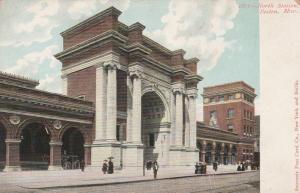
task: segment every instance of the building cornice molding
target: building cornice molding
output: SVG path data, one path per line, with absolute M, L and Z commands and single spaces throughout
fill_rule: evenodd
M 121 43 L 126 43 L 128 40 L 129 39 L 118 32 L 114 30 L 109 30 L 92 38 L 82 42 L 69 48 L 64 50 L 61 52 L 54 55 L 56 59 L 61 60 L 76 52 L 78 52 L 86 48 L 88 48 L 92 45 L 103 41 L 109 39 L 113 39 L 117 40 Z
M 102 11 L 95 15 L 89 18 L 66 30 L 60 33 L 63 36 L 69 35 L 73 33 L 76 31 L 84 29 L 90 27 L 93 23 L 103 19 L 103 17 L 110 15 L 119 16 L 122 12 L 119 10 L 113 7 L 111 7 L 107 9 L 103 11 Z

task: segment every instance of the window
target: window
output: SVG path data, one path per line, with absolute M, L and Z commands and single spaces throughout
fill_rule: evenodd
M 250 118 L 252 121 L 253 116 L 252 112 L 250 112 Z
M 227 127 L 228 131 L 233 132 L 234 128 L 235 127 L 231 124 L 227 125 Z
M 150 147 L 154 147 L 155 146 L 155 142 L 154 133 L 150 133 L 149 136 L 149 145 Z
M 224 96 L 219 96 L 219 101 L 222 102 L 224 101 Z
M 210 114 L 210 118 L 214 117 L 215 119 L 217 115 L 217 114 L 215 110 L 213 111 L 211 111 Z
M 117 141 L 120 141 L 120 125 L 117 125 L 116 132 L 116 137 Z
M 216 102 L 216 98 L 215 97 L 211 97 L 213 98 L 210 98 L 210 102 Z
M 235 113 L 235 110 L 233 109 L 228 109 L 227 114 L 227 118 L 233 118 Z
M 244 117 L 246 117 L 246 110 L 244 110 Z
M 232 95 L 228 95 L 228 100 L 233 100 L 234 98 L 234 96 Z

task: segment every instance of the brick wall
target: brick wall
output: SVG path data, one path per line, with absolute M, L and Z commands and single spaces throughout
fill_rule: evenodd
M 96 78 L 96 68 L 97 67 L 93 66 L 92 67 L 86 68 L 80 71 L 75 72 L 68 75 L 68 96 L 77 97 L 80 95 L 85 95 L 85 99 L 89 101 L 95 102 L 95 98 Z

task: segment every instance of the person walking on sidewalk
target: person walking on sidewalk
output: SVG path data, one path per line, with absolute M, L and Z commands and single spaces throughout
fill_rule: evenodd
M 154 161 L 153 165 L 151 166 L 153 167 L 154 179 L 158 178 L 157 177 L 158 168 L 159 168 L 157 161 Z
M 108 167 L 107 162 L 107 160 L 105 160 L 103 161 L 102 170 L 103 174 L 106 174 L 107 172 Z
M 81 171 L 84 172 L 85 167 L 85 163 L 84 159 L 82 159 L 80 165 Z
M 113 174 L 114 172 L 114 168 L 113 163 L 111 159 L 109 159 L 108 166 L 108 174 Z

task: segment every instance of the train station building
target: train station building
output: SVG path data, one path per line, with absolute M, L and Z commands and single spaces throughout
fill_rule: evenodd
M 157 160 L 161 167 L 173 166 L 193 166 L 200 156 L 197 147 L 196 99 L 197 95 L 197 85 L 203 78 L 197 74 L 197 58 L 184 58 L 185 50 L 176 50 L 172 51 L 152 40 L 143 34 L 144 26 L 138 22 L 128 26 L 118 20 L 121 11 L 111 7 L 62 32 L 63 42 L 63 50 L 54 56 L 62 63 L 62 81 L 63 94 L 56 94 L 36 89 L 38 81 L 0 72 L 0 158 L 1 166 L 4 171 L 32 169 L 36 168 L 54 170 L 61 169 L 64 156 L 73 156 L 75 160 L 84 160 L 86 165 L 92 167 L 101 167 L 102 161 L 112 156 L 115 168 L 126 169 L 137 169 L 142 168 L 145 161 L 152 160 Z
M 145 26 L 138 22 L 128 26 L 118 20 L 121 11 L 111 7 L 85 20 L 61 33 L 63 40 L 63 50 L 54 56 L 62 63 L 61 77 L 63 94 L 56 94 L 37 89 L 38 81 L 15 75 L 0 72 L 0 170 L 9 171 L 38 169 L 59 170 L 65 167 L 65 162 L 77 163 L 83 159 L 87 167 L 101 167 L 103 160 L 112 158 L 116 169 L 138 170 L 143 168 L 145 162 L 157 160 L 161 167 L 191 167 L 199 160 L 209 163 L 216 161 L 222 164 L 233 164 L 239 161 L 252 160 L 254 148 L 252 137 L 255 125 L 254 104 L 255 90 L 244 82 L 238 82 L 204 88 L 203 96 L 204 122 L 196 122 L 196 111 L 197 85 L 203 78 L 197 74 L 198 58 L 184 58 L 185 51 L 181 49 L 172 51 L 147 37 L 143 33 Z

